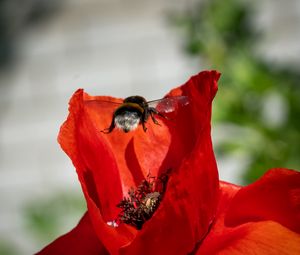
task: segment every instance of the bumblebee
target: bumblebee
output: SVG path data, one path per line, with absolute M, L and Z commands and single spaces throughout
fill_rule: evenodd
M 147 102 L 145 98 L 140 96 L 131 96 L 124 99 L 120 106 L 114 111 L 111 123 L 109 127 L 101 131 L 102 132 L 107 134 L 112 132 L 115 127 L 121 129 L 126 133 L 135 130 L 140 123 L 146 133 L 147 128 L 146 123 L 150 116 L 152 120 L 156 125 L 160 125 L 155 116 L 156 115 L 161 117 L 165 119 L 169 118 L 162 113 L 166 113 L 174 111 L 178 105 L 184 105 L 188 104 L 188 97 L 182 96 L 169 97 L 157 100 Z

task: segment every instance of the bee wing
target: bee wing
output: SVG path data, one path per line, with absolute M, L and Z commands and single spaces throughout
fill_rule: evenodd
M 97 111 L 102 114 L 108 114 L 112 115 L 116 108 L 121 105 L 123 101 L 121 100 L 114 99 L 112 100 L 108 99 L 108 100 L 96 98 L 96 99 L 85 100 L 84 103 L 85 107 L 89 108 L 88 109 Z
M 183 106 L 187 106 L 185 105 L 189 104 L 189 100 L 187 96 L 176 96 L 172 97 L 169 97 L 151 101 L 147 102 L 149 106 L 149 107 L 153 107 L 157 109 L 159 112 L 163 113 L 167 113 L 172 112 L 178 109 L 178 107 Z
M 117 106 L 121 105 L 123 101 L 119 100 L 115 101 L 106 100 L 98 99 L 89 99 L 91 100 L 86 100 L 83 102 L 87 105 L 92 104 L 106 104 L 110 105 L 109 104 Z

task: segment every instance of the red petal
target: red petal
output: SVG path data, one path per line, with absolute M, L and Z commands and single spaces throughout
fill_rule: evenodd
M 85 110 L 83 102 L 83 90 L 78 90 L 73 96 L 71 100 L 69 109 L 70 113 L 67 120 L 62 126 L 58 138 L 58 140 L 64 150 L 72 160 L 77 170 L 80 182 L 87 191 L 85 195 L 90 197 L 97 206 L 101 208 L 102 214 L 106 221 L 111 220 L 118 213 L 115 205 L 119 202 L 122 197 L 122 192 L 119 172 L 115 162 L 114 157 L 108 146 L 103 139 L 99 139 L 100 135 L 94 127 L 92 122 Z
M 277 223 L 272 221 L 253 222 L 231 227 L 224 225 L 224 218 L 235 199 L 245 189 L 228 183 L 221 182 L 220 184 L 221 190 L 218 210 L 214 224 L 206 237 L 198 248 L 197 254 L 231 254 L 289 254 L 300 254 L 300 235 Z M 244 212 L 242 207 L 240 212 Z
M 80 255 L 84 254 L 91 255 L 104 255 L 109 254 L 97 237 L 95 233 L 89 217 L 87 213 L 86 213 L 75 228 L 68 233 L 60 237 L 44 248 L 44 249 L 37 253 L 37 255 L 54 255 L 65 254 Z
M 77 172 L 87 202 L 88 210 L 97 234 L 102 242 L 110 253 L 116 252 L 120 245 L 123 245 L 133 238 L 134 231 L 124 226 L 120 228 L 112 228 L 106 224 L 117 217 L 118 211 L 116 206 L 123 196 L 119 171 L 114 156 L 105 140 L 101 138 L 100 132 L 95 127 L 84 105 L 84 95 L 82 90 L 78 90 L 73 96 L 71 100 L 69 109 L 70 113 L 66 121 L 61 128 L 58 139 L 63 149 L 69 156 L 72 160 Z
M 121 249 L 121 254 L 186 254 L 194 249 L 195 244 L 203 238 L 209 227 L 214 216 L 217 204 L 218 188 L 218 178 L 216 165 L 211 142 L 210 131 L 211 102 L 216 92 L 217 86 L 217 81 L 220 75 L 216 72 L 203 72 L 193 77 L 183 86 L 172 91 L 169 96 L 180 95 L 187 95 L 190 100 L 189 107 L 180 109 L 177 113 L 175 126 L 168 125 L 171 136 L 171 142 L 170 149 L 163 163 L 164 168 L 172 168 L 172 173 L 169 180 L 167 189 L 161 205 L 151 219 L 143 225 L 143 229 L 139 231 L 132 243 L 126 246 Z
M 219 254 L 237 255 L 244 254 L 275 255 L 273 254 L 300 254 L 300 235 L 290 230 L 275 222 L 269 221 L 261 221 L 263 222 L 251 223 L 247 223 L 234 228 L 225 228 L 222 233 L 216 234 L 210 234 L 203 242 L 196 254 L 202 255 Z
M 269 171 L 260 179 L 256 182 L 248 186 L 241 189 L 234 198 L 225 219 L 226 225 L 230 226 L 234 226 L 252 221 L 271 220 L 275 221 L 292 230 L 300 233 L 300 173 L 295 171 L 284 169 L 274 169 Z

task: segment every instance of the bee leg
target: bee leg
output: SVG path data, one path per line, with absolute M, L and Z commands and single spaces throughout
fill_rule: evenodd
M 115 121 L 114 117 L 113 117 L 110 127 L 100 131 L 103 133 L 108 134 L 112 132 L 115 127 Z
M 155 114 L 165 119 L 170 120 L 169 118 L 162 114 L 153 107 L 152 107 L 149 109 L 150 115 L 152 119 L 155 124 L 160 125 L 156 119 L 155 120 L 154 114 Z
M 155 119 L 154 114 L 151 110 L 150 112 L 150 115 L 152 120 L 156 125 L 160 125 L 161 127 L 161 124 Z
M 147 129 L 146 124 L 147 120 L 149 116 L 149 112 L 146 108 L 141 117 L 140 123 L 142 124 L 142 126 L 145 133 Z
M 144 132 L 146 132 L 147 128 L 145 124 L 147 122 L 143 121 L 142 124 L 142 125 Z

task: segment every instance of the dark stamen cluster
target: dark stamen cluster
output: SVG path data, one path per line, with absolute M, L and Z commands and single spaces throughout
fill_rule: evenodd
M 124 197 L 117 207 L 121 208 L 121 212 L 119 215 L 119 221 L 124 223 L 129 224 L 137 228 L 137 229 L 141 229 L 144 223 L 151 218 L 153 214 L 158 207 L 162 198 L 165 188 L 167 180 L 167 175 L 164 175 L 159 178 L 154 177 L 149 174 L 145 180 L 144 179 L 135 191 L 132 187 L 128 193 L 128 197 Z

